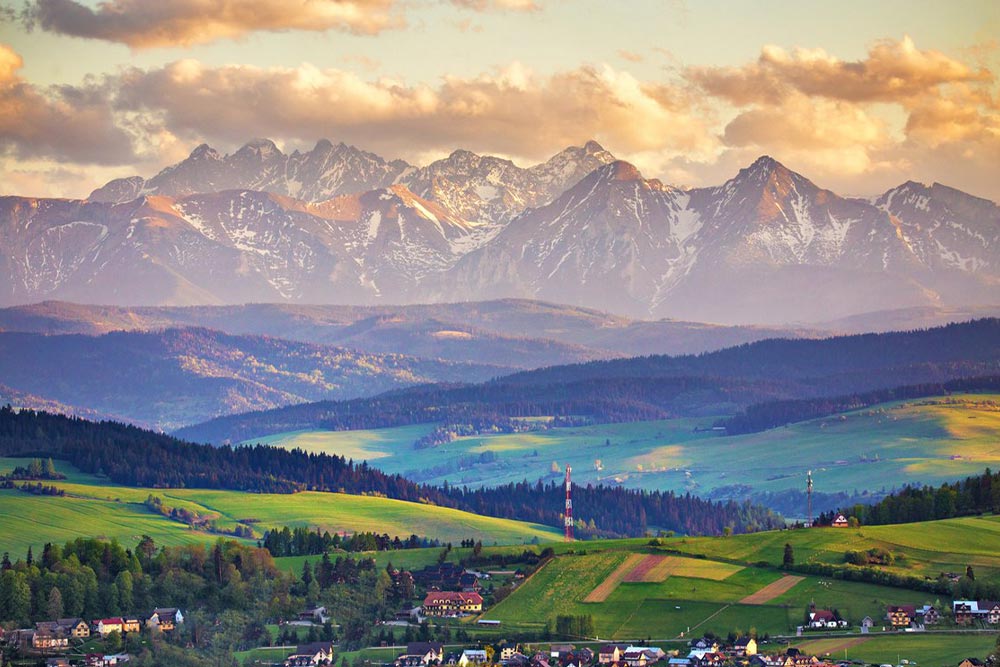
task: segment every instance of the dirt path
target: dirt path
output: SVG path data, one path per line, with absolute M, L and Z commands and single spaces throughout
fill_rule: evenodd
M 645 557 L 641 554 L 630 554 L 623 563 L 616 568 L 608 577 L 584 598 L 583 602 L 603 602 L 608 598 L 625 578 Z
M 786 575 L 780 579 L 760 589 L 754 593 L 741 599 L 739 604 L 756 605 L 762 605 L 781 595 L 789 590 L 805 577 Z

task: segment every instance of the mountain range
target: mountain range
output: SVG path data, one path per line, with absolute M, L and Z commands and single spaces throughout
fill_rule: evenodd
M 225 157 L 206 145 L 149 180 L 137 176 L 110 182 L 82 200 L 0 197 L 0 272 L 7 287 L 0 289 L 0 305 L 19 305 L 47 299 L 122 305 L 181 305 L 268 302 L 363 305 L 431 303 L 511 298 L 541 299 L 641 318 L 671 317 L 725 323 L 815 322 L 882 310 L 920 307 L 953 308 L 996 304 L 1000 278 L 1000 207 L 943 185 L 908 182 L 870 200 L 840 197 L 765 155 L 718 187 L 682 189 L 644 178 L 635 166 L 617 159 L 594 141 L 564 150 L 545 162 L 525 169 L 503 159 L 460 150 L 423 168 L 385 159 L 349 146 L 321 141 L 310 152 L 285 154 L 268 140 L 255 140 Z

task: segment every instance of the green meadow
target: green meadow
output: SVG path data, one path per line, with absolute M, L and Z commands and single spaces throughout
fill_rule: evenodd
M 806 470 L 812 470 L 818 492 L 892 489 L 911 482 L 936 483 L 955 480 L 1000 465 L 1000 395 L 972 394 L 892 403 L 749 435 L 723 437 L 709 430 L 715 418 L 595 425 L 518 434 L 466 437 L 432 448 L 414 449 L 413 443 L 435 425 L 348 432 L 308 431 L 272 436 L 261 441 L 279 446 L 332 453 L 367 460 L 377 468 L 433 484 L 495 485 L 524 479 L 553 478 L 552 463 L 573 466 L 574 481 L 614 483 L 629 487 L 709 494 L 722 486 L 749 485 L 757 492 L 804 488 Z M 469 459 L 491 451 L 494 461 L 469 465 Z
M 31 545 L 37 550 L 47 542 L 62 542 L 80 536 L 115 538 L 130 546 L 146 533 L 163 545 L 214 541 L 219 535 L 191 529 L 186 525 L 150 511 L 143 503 L 150 494 L 158 496 L 167 508 L 183 508 L 214 521 L 221 530 L 230 530 L 242 522 L 248 522 L 258 537 L 268 528 L 279 526 L 305 526 L 322 530 L 351 532 L 370 531 L 404 537 L 415 534 L 447 542 L 471 538 L 490 544 L 520 544 L 557 539 L 560 532 L 547 526 L 482 516 L 447 508 L 378 497 L 316 492 L 289 494 L 261 494 L 199 489 L 145 489 L 120 486 L 76 470 L 64 462 L 56 461 L 57 470 L 67 475 L 68 480 L 49 483 L 67 492 L 65 496 L 36 496 L 15 490 L 0 490 L 0 549 L 19 555 Z M 0 459 L 0 470 L 9 470 L 26 460 Z
M 769 568 L 744 567 L 721 580 L 669 575 L 663 582 L 621 583 L 603 602 L 586 602 L 586 598 L 626 557 L 625 550 L 557 557 L 518 588 L 512 595 L 484 614 L 485 618 L 500 620 L 506 628 L 537 628 L 561 614 L 592 615 L 598 636 L 621 640 L 666 639 L 710 630 L 723 635 L 737 629 L 747 631 L 752 625 L 759 633 L 782 634 L 794 633 L 795 627 L 802 624 L 807 605 L 814 601 L 820 608 L 835 609 L 856 625 L 864 616 L 883 617 L 887 604 L 913 604 L 934 603 L 933 596 L 918 592 L 861 583 L 806 576 L 785 593 L 761 605 L 741 604 L 742 599 L 781 578 L 784 574 Z
M 751 562 L 765 560 L 773 564 L 781 563 L 785 542 L 792 543 L 797 563 L 816 563 L 843 564 L 845 551 L 881 547 L 893 553 L 896 558 L 895 563 L 887 569 L 903 574 L 935 577 L 942 572 L 964 573 L 967 565 L 972 565 L 977 576 L 1000 582 L 1000 516 L 982 516 L 917 523 L 837 529 L 833 528 L 766 532 L 723 538 L 682 537 L 668 540 L 669 548 L 686 553 Z

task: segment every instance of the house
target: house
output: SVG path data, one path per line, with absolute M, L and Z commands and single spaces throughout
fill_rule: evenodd
M 86 667 L 112 667 L 116 665 L 122 664 L 130 661 L 131 656 L 126 653 L 120 653 L 118 654 L 87 654 L 85 658 L 85 663 Z
M 46 662 L 46 667 L 70 667 L 70 663 L 67 658 L 59 657 L 49 658 Z
M 73 638 L 83 639 L 89 637 L 91 633 L 90 627 L 82 618 L 63 618 L 56 621 L 59 626 Z
M 601 646 L 598 652 L 598 664 L 604 664 L 615 663 L 619 662 L 626 648 L 625 644 L 606 644 Z
M 120 617 L 114 617 L 112 618 L 101 619 L 96 622 L 95 627 L 96 632 L 103 638 L 105 638 L 112 632 L 124 633 L 124 620 Z
M 459 667 L 467 667 L 470 665 L 484 665 L 489 663 L 489 658 L 485 650 L 477 649 L 473 650 L 464 650 L 457 663 Z
M 333 646 L 331 642 L 316 642 L 310 644 L 297 646 L 295 652 L 286 659 L 284 663 L 285 667 L 300 667 L 330 665 L 333 663 Z
M 527 667 L 530 663 L 530 659 L 522 653 L 518 652 L 515 652 L 506 658 L 502 658 L 501 663 L 506 667 Z
M 137 633 L 141 631 L 141 620 L 137 617 L 123 617 L 123 631 L 126 633 Z
M 725 663 L 727 656 L 720 652 L 711 652 L 703 655 L 698 661 L 699 667 L 720 667 Z
M 955 600 L 953 603 L 953 609 L 956 623 L 961 624 L 968 624 L 974 621 L 980 621 L 986 623 L 995 625 L 1000 623 L 1000 602 L 985 600 Z
M 916 610 L 917 615 L 922 618 L 925 625 L 932 625 L 937 624 L 940 620 L 940 613 L 933 605 L 925 605 Z
M 719 650 L 719 645 L 717 641 L 703 637 L 691 641 L 690 648 L 694 650 L 701 650 L 705 652 L 714 652 Z
M 889 605 L 887 608 L 887 618 L 893 628 L 906 628 L 911 626 L 914 622 L 916 618 L 916 610 L 914 605 Z
M 549 657 L 554 658 L 558 658 L 561 656 L 567 655 L 573 652 L 577 648 L 572 644 L 551 644 L 549 650 Z
M 499 652 L 500 661 L 505 663 L 511 660 L 518 652 L 518 647 L 515 645 L 502 645 Z
M 971 623 L 975 619 L 978 614 L 978 601 L 963 601 L 955 600 L 953 603 L 953 611 L 956 624 L 962 625 Z
M 460 576 L 459 581 L 459 587 L 462 592 L 478 592 L 482 589 L 478 577 L 471 573 L 467 572 Z
M 815 610 L 809 612 L 808 617 L 809 621 L 808 626 L 811 628 L 833 628 L 837 627 L 837 620 L 832 612 L 828 610 Z
M 980 659 L 972 657 L 974 658 L 967 658 L 960 663 L 958 667 L 982 667 L 984 663 Z
M 866 634 L 868 633 L 874 625 L 874 620 L 869 616 L 865 616 L 862 620 L 860 625 L 862 634 Z
M 739 638 L 734 642 L 733 649 L 734 654 L 738 657 L 749 657 L 757 654 L 758 647 L 755 638 L 744 636 Z
M 298 621 L 309 622 L 316 624 L 324 624 L 328 618 L 326 608 L 323 606 L 317 606 L 302 611 L 298 613 Z
M 177 625 L 183 624 L 184 618 L 180 610 L 175 608 L 156 608 L 153 612 L 145 621 L 147 627 L 154 628 L 164 632 L 174 630 Z
M 412 642 L 407 645 L 406 656 L 415 656 L 419 658 L 421 664 L 426 665 L 443 663 L 444 657 L 443 644 L 434 642 Z
M 424 616 L 434 616 L 438 617 L 467 615 L 482 612 L 483 606 L 483 598 L 477 593 L 431 591 L 425 598 L 423 605 Z
M 832 527 L 839 528 L 845 528 L 849 526 L 848 519 L 842 514 L 838 514 L 831 523 Z
M 68 648 L 69 642 L 69 635 L 60 628 L 54 620 L 50 622 L 40 622 L 36 624 L 36 628 L 32 636 L 31 643 L 31 647 L 38 650 L 64 650 Z

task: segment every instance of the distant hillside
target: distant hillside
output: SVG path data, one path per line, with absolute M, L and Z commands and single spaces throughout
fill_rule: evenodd
M 18 395 L 12 402 L 22 406 L 62 410 L 83 416 L 107 415 L 156 428 L 169 429 L 226 414 L 331 398 L 342 399 L 370 395 L 396 388 L 427 382 L 481 381 L 505 373 L 502 367 L 444 362 L 394 354 L 375 354 L 259 336 L 235 336 L 204 329 L 188 328 L 142 333 L 115 332 L 97 336 L 0 333 L 0 378 L 13 389 L 42 399 Z
M 491 489 L 441 489 L 416 484 L 397 475 L 390 475 L 339 456 L 291 451 L 265 446 L 229 448 L 200 445 L 118 423 L 95 422 L 30 411 L 17 411 L 4 407 L 0 409 L 0 457 L 40 456 L 66 460 L 85 473 L 102 473 L 118 484 L 137 487 L 218 489 L 286 494 L 309 490 L 374 495 L 470 511 L 478 514 L 555 526 L 561 525 L 564 491 L 561 484 L 510 484 Z M 600 485 L 575 488 L 576 517 L 584 522 L 579 533 L 642 536 L 650 526 L 698 534 L 720 534 L 727 525 L 737 533 L 783 525 L 782 520 L 764 508 L 746 503 L 704 501 L 694 496 L 655 492 L 640 492 Z
M 490 363 L 522 369 L 641 354 L 694 354 L 766 338 L 818 336 L 819 331 L 796 327 L 729 326 L 668 320 L 653 321 L 633 320 L 590 309 L 519 299 L 493 301 L 404 306 L 349 306 L 281 304 L 252 304 L 233 306 L 154 307 L 94 306 L 55 301 L 0 309 L 0 330 L 54 334 L 78 333 L 99 334 L 117 330 L 146 331 L 175 327 L 205 327 L 233 334 L 265 335 L 313 343 L 348 347 L 369 352 L 403 352 L 417 356 L 463 362 Z
M 550 368 L 513 375 L 475 386 L 452 387 L 438 386 L 420 387 L 363 400 L 318 403 L 216 419 L 178 432 L 184 437 L 200 441 L 233 442 L 299 429 L 326 428 L 334 430 L 364 429 L 417 423 L 451 421 L 465 424 L 470 418 L 517 417 L 532 415 L 583 415 L 605 422 L 645 420 L 733 413 L 752 404 L 784 399 L 819 397 L 996 374 L 1000 368 L 1000 319 L 987 319 L 921 331 L 830 338 L 822 340 L 769 340 L 698 356 L 633 358 Z

